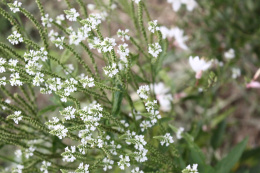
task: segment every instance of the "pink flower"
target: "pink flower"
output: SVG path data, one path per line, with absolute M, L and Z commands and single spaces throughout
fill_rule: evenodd
M 260 88 L 260 82 L 254 81 L 249 82 L 251 83 L 246 84 L 246 87 L 249 88 Z

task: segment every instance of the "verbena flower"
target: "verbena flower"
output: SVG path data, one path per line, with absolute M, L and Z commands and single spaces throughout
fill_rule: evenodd
M 0 79 L 0 87 L 1 85 L 5 86 L 6 84 L 6 77 L 5 76 L 1 78 Z
M 140 4 L 138 3 L 142 0 L 131 0 L 134 1 L 136 4 Z
M 146 130 L 151 127 L 152 127 L 152 125 L 150 121 L 143 120 L 145 121 L 142 121 L 140 125 L 141 129 L 142 132 Z
M 230 49 L 224 53 L 224 57 L 227 59 L 233 59 L 235 57 L 235 53 L 234 49 L 230 48 L 232 49 Z
M 75 173 L 89 173 L 89 164 L 85 164 L 85 166 L 83 162 L 82 163 L 81 162 L 79 166 L 75 171 Z
M 79 18 L 79 13 L 77 12 L 75 8 L 73 8 L 69 10 L 64 10 L 65 14 L 66 14 L 66 18 L 70 21 L 76 21 L 77 19 L 78 16 Z
M 4 66 L 3 66 L 6 62 L 6 60 L 1 57 L 0 58 L 0 73 L 4 73 L 6 70 Z
M 125 157 L 122 155 L 121 155 L 119 156 L 120 160 L 118 163 L 119 168 L 122 170 L 126 169 L 125 168 L 125 167 L 129 167 L 130 166 L 130 162 L 129 164 L 130 160 L 129 156 L 125 156 Z
M 25 168 L 24 167 L 23 165 L 17 165 L 15 169 L 13 169 L 12 173 L 22 173 L 24 171 L 21 171 Z
M 52 166 L 51 165 L 51 162 L 45 161 L 43 161 L 41 167 L 40 166 L 40 171 L 44 173 L 48 173 L 48 167 Z
M 182 169 L 182 173 L 199 173 L 197 168 L 198 166 L 198 164 L 193 164 L 192 168 L 189 164 L 183 171 Z
M 65 19 L 64 14 L 60 14 L 62 15 L 58 15 L 56 18 L 56 23 L 60 25 L 61 25 L 62 21 L 66 20 Z
M 42 23 L 43 26 L 47 27 L 51 27 L 51 25 L 52 27 L 51 22 L 53 22 L 53 19 L 49 17 L 49 14 L 44 14 L 46 15 L 41 17 Z
M 52 41 L 53 43 L 54 39 L 55 41 L 58 36 L 58 32 L 53 31 L 55 30 L 50 30 L 49 34 L 48 35 L 48 36 L 51 42 Z
M 109 66 L 103 67 L 104 73 L 110 77 L 111 78 L 116 75 L 119 71 L 116 67 L 116 64 L 114 63 L 113 62 L 112 66 Z
M 145 99 L 145 100 L 148 99 L 148 95 L 150 90 L 148 85 L 142 85 L 142 87 L 141 85 L 137 91 L 137 95 L 138 94 L 140 98 Z
M 83 86 L 85 89 L 87 85 L 89 87 L 94 87 L 95 86 L 94 79 L 94 78 L 86 76 L 82 73 L 79 77 L 80 78 L 79 82 L 80 80 L 80 84 L 81 82 Z
M 110 169 L 112 169 L 112 165 L 114 164 L 114 161 L 109 159 L 106 157 L 105 157 L 102 162 L 103 162 L 104 165 L 103 170 L 106 171 Z
M 37 149 L 33 146 L 28 147 L 30 148 L 25 149 L 24 154 L 27 159 L 35 154 L 33 152 Z
M 63 49 L 63 45 L 64 39 L 66 37 L 59 37 L 55 40 L 53 40 L 53 42 L 57 48 L 58 47 L 59 49 Z
M 129 49 L 127 48 L 128 46 L 125 42 L 124 44 L 120 44 L 118 47 L 117 53 L 120 55 L 120 59 L 125 63 L 127 63 L 127 58 L 129 55 Z
M 62 160 L 68 162 L 74 162 L 76 159 L 76 157 L 74 157 L 73 153 L 77 152 L 76 151 L 76 147 L 75 146 L 71 146 L 71 149 L 68 148 L 70 147 L 66 147 L 65 150 L 66 151 L 61 154 L 63 158 Z
M 59 114 L 63 115 L 66 120 L 74 119 L 75 117 L 76 109 L 71 106 L 67 107 L 63 110 L 59 112 L 61 113 Z
M 13 5 L 12 3 L 8 3 L 8 5 L 10 9 L 13 13 L 19 12 L 20 11 L 19 7 L 21 7 L 22 3 L 17 1 L 14 1 Z
M 41 85 L 39 84 L 44 82 L 44 77 L 43 79 L 44 75 L 45 74 L 38 72 L 37 72 L 33 80 L 33 85 L 35 86 L 39 86 Z
M 211 62 L 206 62 L 205 60 L 201 59 L 197 56 L 193 58 L 191 55 L 189 58 L 189 63 L 191 67 L 196 73 L 195 77 L 198 79 L 200 79 L 202 76 L 202 72 L 207 70 L 211 66 Z
M 134 168 L 136 169 L 131 170 L 131 173 L 145 173 L 143 171 L 139 169 L 139 167 Z
M 241 70 L 238 68 L 233 68 L 231 69 L 232 71 L 232 78 L 235 79 L 241 76 Z
M 8 116 L 8 119 L 13 119 L 16 124 L 18 124 L 20 120 L 21 121 L 23 117 L 21 114 L 21 111 L 15 111 L 14 113 Z
M 123 42 L 126 40 L 129 40 L 130 38 L 131 37 L 127 34 L 129 31 L 129 29 L 121 30 L 120 28 L 117 32 L 117 37 L 118 35 L 119 39 L 120 37 Z
M 151 123 L 154 125 L 157 121 L 159 119 L 161 119 L 161 114 L 160 116 L 159 111 L 155 110 L 151 110 L 150 113 L 149 119 L 150 118 L 151 119 Z
M 67 136 L 67 132 L 69 131 L 65 128 L 65 126 L 61 124 L 56 124 L 58 125 L 55 125 L 51 128 L 54 129 L 49 132 L 54 135 L 55 135 L 60 139 L 61 139 Z
M 145 104 L 146 109 L 149 113 L 151 110 L 154 110 L 158 108 L 157 101 L 158 100 L 155 100 L 151 101 L 147 101 Z
M 157 26 L 157 20 L 152 21 L 148 22 L 148 30 L 152 32 L 153 34 L 156 30 L 157 31 L 161 29 Z
M 174 142 L 173 138 L 174 137 L 170 136 L 170 133 L 166 133 L 162 138 L 161 140 L 160 138 L 160 142 L 163 147 L 164 143 L 166 146 L 169 146 L 169 144 Z
M 181 139 L 182 138 L 181 134 L 183 133 L 184 129 L 183 127 L 180 127 L 177 132 L 176 135 L 177 139 Z
M 113 47 L 116 46 L 115 39 L 114 38 L 110 38 L 106 37 L 101 43 L 103 53 L 104 52 L 111 52 L 112 49 L 113 51 Z
M 7 37 L 9 38 L 7 38 L 10 43 L 14 45 L 18 44 L 22 42 L 23 42 L 23 38 L 22 38 L 21 34 L 16 31 L 15 31 L 9 36 Z
M 88 4 L 87 7 L 89 10 L 95 10 L 96 6 L 95 4 Z
M 153 57 L 157 58 L 160 52 L 162 52 L 161 45 L 160 47 L 159 43 L 155 43 L 147 45 L 149 46 L 148 49 L 148 53 L 150 53 Z
M 10 80 L 9 81 L 12 87 L 13 86 L 19 86 L 23 85 L 23 83 L 20 79 L 20 74 L 16 72 L 16 73 L 11 74 L 10 76 Z
M 147 161 L 148 159 L 146 155 L 147 155 L 148 150 L 146 149 L 141 149 L 143 150 L 136 151 L 134 152 L 135 156 L 136 157 L 134 157 L 137 162 L 142 162 L 140 163 Z

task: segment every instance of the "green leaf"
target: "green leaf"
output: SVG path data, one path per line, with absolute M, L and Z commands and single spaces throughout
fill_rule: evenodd
M 247 142 L 248 139 L 245 139 L 234 147 L 229 153 L 226 157 L 219 162 L 218 163 L 215 169 L 218 171 L 215 173 L 229 173 L 232 168 L 239 159 L 241 156 L 246 146 Z
M 225 133 L 226 126 L 226 122 L 224 119 L 223 121 L 219 123 L 217 127 L 213 132 L 213 134 L 211 138 L 211 145 L 214 149 L 218 148 L 221 144 L 223 140 L 224 133 Z
M 57 108 L 61 105 L 51 105 L 49 106 L 48 106 L 42 109 L 38 112 L 38 116 L 39 116 L 47 112 L 51 111 L 51 112 L 56 110 L 56 108 Z
M 123 94 L 123 90 L 122 85 L 118 84 L 117 87 L 117 88 L 121 90 L 119 91 L 115 91 L 113 94 L 113 101 L 112 114 L 113 116 L 117 116 L 120 112 L 121 104 L 122 104 Z

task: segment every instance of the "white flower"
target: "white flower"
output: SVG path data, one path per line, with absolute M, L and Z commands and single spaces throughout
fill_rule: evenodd
M 44 74 L 43 73 L 37 72 L 33 80 L 33 85 L 36 86 L 40 86 L 40 83 L 44 82 L 44 78 L 43 80 Z
M 61 22 L 65 20 L 64 14 L 62 14 L 56 17 L 56 23 L 60 25 L 61 25 Z
M 124 44 L 120 44 L 118 47 L 117 53 L 120 55 L 120 59 L 125 63 L 127 63 L 127 58 L 125 57 L 129 56 L 129 49 L 126 47 L 128 46 L 125 42 Z
M 148 22 L 148 30 L 152 32 L 153 34 L 156 30 L 157 31 L 161 29 L 157 26 L 157 20 L 152 21 Z
M 157 104 L 157 100 L 153 100 L 155 101 L 147 101 L 145 104 L 146 109 L 149 113 L 152 109 L 153 110 L 157 109 L 158 105 Z
M 131 173 L 145 173 L 143 171 L 139 169 L 139 167 L 134 168 L 136 169 L 131 170 Z
M 22 171 L 24 168 L 24 166 L 22 165 L 17 165 L 17 167 L 11 172 L 14 173 L 22 173 Z
M 20 158 L 22 155 L 22 151 L 19 149 L 14 152 L 14 153 L 17 158 Z
M 149 90 L 150 90 L 148 85 L 142 85 L 142 87 L 141 85 L 137 91 L 137 95 L 138 94 L 140 98 L 145 99 L 145 100 L 148 99 Z
M 160 47 L 159 43 L 152 43 L 154 44 L 149 44 L 148 50 L 148 54 L 149 52 L 153 57 L 157 58 L 160 52 L 162 52 L 161 45 Z
M 55 40 L 53 40 L 53 42 L 57 48 L 58 47 L 59 49 L 63 49 L 63 45 L 64 39 L 66 37 L 59 37 Z
M 50 30 L 50 31 L 48 35 L 48 36 L 52 42 L 55 40 L 58 35 L 58 33 L 56 32 L 53 31 L 55 30 Z
M 193 9 L 197 7 L 197 2 L 194 0 L 182 0 L 182 3 L 185 4 L 188 11 L 193 11 Z
M 145 121 L 142 121 L 140 125 L 141 129 L 142 132 L 147 129 L 151 127 L 152 127 L 152 125 L 150 121 L 143 120 Z
M 125 40 L 129 40 L 130 38 L 131 37 L 127 34 L 129 31 L 129 29 L 123 30 L 119 29 L 117 32 L 117 35 L 120 39 L 121 37 L 121 39 L 124 43 Z
M 66 18 L 70 21 L 76 21 L 78 16 L 79 16 L 79 13 L 75 10 L 77 9 L 73 8 L 69 10 L 64 10 L 65 14 L 66 14 Z
M 96 8 L 95 4 L 88 4 L 87 7 L 89 10 L 94 10 Z
M 12 87 L 13 86 L 21 86 L 23 84 L 20 80 L 20 77 L 19 73 L 14 73 L 10 75 L 10 80 L 9 81 Z
M 60 114 L 64 116 L 66 120 L 74 119 L 75 117 L 76 109 L 71 106 L 67 107 L 63 110 L 59 112 L 61 113 Z
M 34 152 L 36 148 L 32 146 L 28 147 L 30 148 L 25 149 L 24 153 L 26 158 L 28 159 L 30 157 L 34 155 L 33 152 Z
M 58 125 L 53 126 L 53 130 L 51 131 L 50 132 L 50 133 L 55 135 L 59 137 L 59 139 L 61 139 L 67 136 L 67 132 L 69 131 L 65 128 L 66 127 L 60 124 L 56 124 Z
M 8 6 L 9 6 L 11 11 L 14 13 L 21 11 L 19 9 L 20 6 L 21 8 L 22 3 L 17 1 L 13 1 L 15 2 L 13 4 L 9 3 L 8 2 Z
M 138 3 L 142 0 L 131 0 L 134 1 L 136 4 L 140 4 Z
M 172 3 L 172 7 L 175 12 L 176 12 L 180 9 L 182 2 L 182 0 L 168 0 L 168 3 Z
M 112 66 L 109 66 L 103 67 L 104 73 L 110 77 L 111 78 L 119 72 L 117 68 L 116 69 L 116 64 L 114 63 L 113 62 Z
M 241 76 L 241 70 L 238 68 L 233 68 L 231 69 L 232 71 L 232 78 L 235 79 Z
M 125 166 L 129 167 L 130 166 L 130 162 L 129 164 L 130 160 L 129 156 L 122 157 L 124 156 L 122 155 L 119 156 L 120 160 L 118 163 L 120 169 L 123 170 L 125 169 Z
M 41 19 L 42 21 L 42 25 L 46 27 L 51 27 L 51 25 L 52 27 L 51 22 L 53 22 L 53 19 L 51 18 L 49 18 L 49 14 L 45 14 L 44 18 L 42 15 Z
M 184 36 L 183 33 L 184 35 L 184 31 L 181 29 L 177 27 L 174 28 L 170 30 L 172 31 L 169 31 L 173 33 L 170 33 L 174 36 L 175 40 L 175 45 L 185 50 L 188 50 L 188 48 L 185 42 L 188 40 L 188 36 Z
M 83 161 L 82 164 L 81 162 L 77 170 L 75 171 L 78 173 L 89 173 L 89 169 L 88 171 L 89 167 L 89 165 L 87 164 L 84 165 Z
M 114 38 L 110 38 L 106 37 L 101 43 L 103 53 L 104 52 L 109 52 L 114 49 L 112 48 L 116 45 L 115 40 Z
M 23 38 L 22 38 L 21 34 L 16 31 L 15 31 L 9 36 L 7 37 L 9 38 L 7 38 L 10 43 L 14 45 L 18 44 L 19 42 L 23 42 Z
M 169 146 L 169 144 L 174 142 L 173 138 L 174 137 L 170 136 L 170 133 L 166 133 L 163 137 L 163 140 L 162 138 L 160 142 L 163 147 L 164 143 L 166 146 Z
M 1 57 L 0 58 L 0 73 L 2 73 L 6 71 L 5 67 L 3 66 L 6 62 L 6 60 Z
M 194 76 L 198 79 L 200 79 L 202 75 L 202 72 L 207 70 L 211 65 L 211 62 L 206 62 L 205 60 L 201 59 L 197 56 L 193 58 L 191 55 L 189 58 L 189 63 L 192 69 L 196 72 L 196 76 Z
M 169 112 L 171 109 L 171 103 L 173 99 L 171 94 L 168 92 L 170 92 L 170 88 L 169 88 L 164 85 L 165 84 L 161 82 L 153 85 L 151 85 L 152 90 L 154 90 L 156 97 L 157 101 L 158 100 L 160 104 L 160 109 L 165 112 Z
M 103 163 L 104 165 L 103 170 L 106 171 L 109 169 L 112 169 L 112 165 L 114 164 L 114 161 L 109 159 L 107 157 L 103 159 Z
M 178 130 L 176 135 L 177 139 L 181 139 L 182 138 L 181 134 L 183 133 L 184 129 L 183 127 L 180 127 Z
M 71 149 L 68 148 L 70 147 L 66 147 L 65 150 L 65 152 L 61 154 L 63 157 L 63 159 L 61 160 L 68 162 L 74 162 L 76 159 L 73 154 L 74 153 L 76 152 L 76 147 L 75 146 L 71 146 Z
M 7 99 L 6 98 L 5 103 L 10 104 L 11 102 L 11 100 Z M 2 110 L 5 110 L 6 108 L 6 106 L 2 106 Z M 1 80 L 0 82 L 0 87 L 1 85 Z
M 134 142 L 135 146 L 134 147 L 138 150 L 143 150 L 145 145 L 148 143 L 144 140 L 144 135 L 136 135 L 134 138 Z
M 199 173 L 197 169 L 198 165 L 199 164 L 193 164 L 192 168 L 189 164 L 183 171 L 182 169 L 182 172 L 189 173 Z
M 6 84 L 5 79 L 6 81 L 6 77 L 5 76 L 1 78 L 0 79 L 0 87 L 1 85 L 5 86 Z
M 41 172 L 48 173 L 48 167 L 51 166 L 51 162 L 43 161 L 40 169 Z
M 18 124 L 18 122 L 22 120 L 23 116 L 21 115 L 21 111 L 15 111 L 14 114 L 9 115 L 8 117 L 9 119 L 13 119 L 16 124 Z
M 161 119 L 161 114 L 160 116 L 159 111 L 155 110 L 151 110 L 150 114 L 151 114 L 149 118 L 151 119 L 152 126 L 153 125 L 158 121 L 156 120 Z
M 144 149 L 140 150 L 137 152 L 138 151 L 134 152 L 136 161 L 140 162 L 144 162 L 148 160 L 148 158 L 146 157 L 148 150 L 147 149 Z
M 224 57 L 227 59 L 233 59 L 235 57 L 235 53 L 234 49 L 230 48 L 232 49 L 230 49 L 226 52 L 224 53 Z
M 94 87 L 95 86 L 94 79 L 91 77 L 86 76 L 82 73 L 80 77 L 80 81 L 79 79 L 80 83 L 82 83 L 83 87 L 86 88 L 86 86 L 90 87 Z

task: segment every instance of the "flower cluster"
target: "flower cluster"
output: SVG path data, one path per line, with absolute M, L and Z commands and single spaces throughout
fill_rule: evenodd
M 15 0 L 13 4 L 9 3 L 8 4 L 9 7 L 12 12 L 15 13 L 20 11 L 19 8 L 20 6 L 21 8 L 22 3 L 17 1 L 16 1 Z
M 109 76 L 111 78 L 116 75 L 119 71 L 117 68 L 115 63 L 113 63 L 112 66 L 107 66 L 103 68 L 105 74 Z
M 19 33 L 16 31 L 15 31 L 9 36 L 7 37 L 9 38 L 7 38 L 10 43 L 14 45 L 18 44 L 22 42 L 23 42 L 23 38 L 20 33 Z
M 157 20 L 152 21 L 148 22 L 148 30 L 152 32 L 153 34 L 155 31 L 159 31 L 160 29 L 157 25 Z
M 21 114 L 21 111 L 15 111 L 14 114 L 9 115 L 8 118 L 9 119 L 13 119 L 16 124 L 18 124 L 20 120 L 21 121 L 23 117 Z
M 148 50 L 148 54 L 149 52 L 153 57 L 157 58 L 160 52 L 162 52 L 161 45 L 160 47 L 159 43 L 152 43 L 154 44 L 149 44 Z
M 182 169 L 182 173 L 199 173 L 197 168 L 198 166 L 198 164 L 193 164 L 192 168 L 189 164 L 183 171 Z
M 76 21 L 77 19 L 78 16 L 79 18 L 79 13 L 77 12 L 75 8 L 73 8 L 69 10 L 64 10 L 65 14 L 66 14 L 66 18 L 70 21 Z
M 167 3 L 172 3 L 172 7 L 174 11 L 178 11 L 180 8 L 182 4 L 186 5 L 187 10 L 189 11 L 193 11 L 193 9 L 197 7 L 197 2 L 194 0 L 166 0 L 169 2 Z

